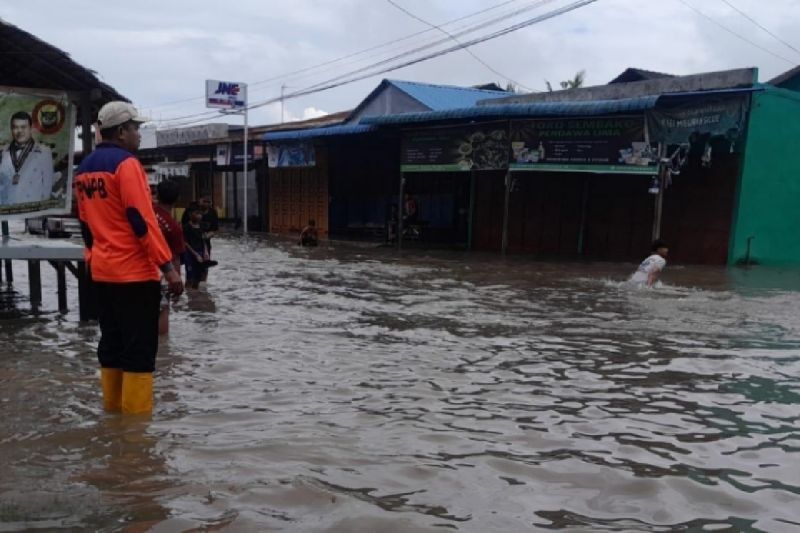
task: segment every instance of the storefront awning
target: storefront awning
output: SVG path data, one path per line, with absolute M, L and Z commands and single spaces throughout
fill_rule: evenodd
M 365 133 L 372 131 L 377 128 L 369 125 L 357 124 L 342 125 L 289 131 L 278 131 L 265 133 L 262 140 L 269 141 L 282 141 L 305 140 L 320 137 L 338 136 L 353 135 Z
M 625 113 L 643 112 L 654 107 L 660 96 L 646 96 L 628 99 L 578 102 L 543 102 L 527 104 L 516 104 L 490 105 L 441 111 L 413 113 L 394 115 L 365 117 L 361 120 L 361 124 L 374 125 L 398 125 L 450 120 L 525 117 L 592 116 Z
M 440 111 L 424 112 L 379 116 L 369 116 L 361 119 L 361 124 L 381 126 L 417 124 L 442 121 L 461 120 L 495 119 L 525 117 L 547 118 L 554 117 L 582 117 L 623 114 L 628 113 L 643 113 L 656 107 L 661 99 L 677 97 L 712 96 L 758 91 L 762 88 L 752 87 L 653 95 L 611 100 L 544 102 L 517 104 L 485 105 L 481 106 Z

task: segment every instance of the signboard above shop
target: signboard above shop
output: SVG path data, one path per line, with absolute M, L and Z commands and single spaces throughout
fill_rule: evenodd
M 216 124 L 208 124 L 189 127 L 163 130 L 156 131 L 157 146 L 161 147 L 174 145 L 189 144 L 193 142 L 203 141 L 226 138 L 228 135 L 228 124 L 220 123 Z
M 296 141 L 298 142 L 284 142 L 273 144 L 267 144 L 268 168 L 312 167 L 316 165 L 316 154 L 314 145 L 309 142 Z
M 190 164 L 187 162 L 180 162 L 172 163 L 166 162 L 168 163 L 160 163 L 152 165 L 153 173 L 157 182 L 167 179 L 178 177 L 185 177 L 189 176 L 190 168 Z
M 242 110 L 246 108 L 247 104 L 247 84 L 239 82 L 232 82 L 216 80 L 206 80 L 206 107 L 233 110 Z
M 647 114 L 648 126 L 652 138 L 669 146 L 674 145 L 706 144 L 713 140 L 722 142 L 728 152 L 739 152 L 743 147 L 742 137 L 745 130 L 749 107 L 749 95 L 738 95 L 722 95 L 714 97 L 707 97 L 700 101 L 687 98 L 672 98 L 657 109 L 652 110 Z
M 645 141 L 645 126 L 644 117 L 631 117 L 541 119 L 514 121 L 511 125 L 511 170 L 547 171 L 552 172 L 580 172 L 644 174 L 657 174 L 658 146 Z
M 402 172 L 444 172 L 501 169 L 508 168 L 508 123 L 491 123 L 478 126 L 430 129 L 407 132 L 402 143 L 401 168 Z

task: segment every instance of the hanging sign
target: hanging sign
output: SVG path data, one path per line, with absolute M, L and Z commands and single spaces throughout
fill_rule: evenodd
M 522 120 L 511 122 L 511 168 L 515 170 L 562 172 L 625 173 L 652 175 L 657 173 L 657 147 L 645 141 L 644 118 L 640 117 L 566 118 Z
M 0 218 L 25 217 L 47 214 L 60 214 L 69 213 L 71 208 L 74 146 L 75 110 L 65 93 L 5 87 L 0 87 Z

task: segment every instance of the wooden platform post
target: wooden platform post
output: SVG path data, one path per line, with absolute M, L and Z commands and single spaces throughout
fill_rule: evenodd
M 59 261 L 54 264 L 57 277 L 57 284 L 58 306 L 59 312 L 63 314 L 68 312 L 66 280 L 66 270 L 64 262 Z
M 79 299 L 79 317 L 80 321 L 86 321 L 98 319 L 98 314 L 95 290 L 88 273 L 85 262 L 79 262 L 77 269 Z
M 28 270 L 30 294 L 30 302 L 32 309 L 35 313 L 41 309 L 42 301 L 41 272 L 40 261 L 36 260 L 28 260 Z
M 4 263 L 6 277 L 6 281 L 9 286 L 13 283 L 13 273 L 12 264 L 11 260 L 5 260 Z M 2 221 L 1 227 L 2 235 L 4 238 L 9 236 L 9 226 L 7 221 Z

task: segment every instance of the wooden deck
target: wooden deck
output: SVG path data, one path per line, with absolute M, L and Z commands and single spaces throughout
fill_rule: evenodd
M 12 261 L 26 261 L 28 265 L 29 290 L 31 307 L 34 312 L 40 312 L 42 305 L 41 262 L 47 262 L 54 268 L 57 278 L 59 312 L 68 313 L 67 300 L 66 271 L 68 271 L 78 279 L 79 301 L 79 314 L 82 321 L 96 319 L 97 315 L 90 282 L 85 265 L 82 245 L 64 241 L 54 241 L 13 237 L 4 235 L 0 241 L 0 260 L 5 264 L 4 273 L 0 270 L 0 282 L 5 274 L 5 282 L 11 287 L 13 280 Z

